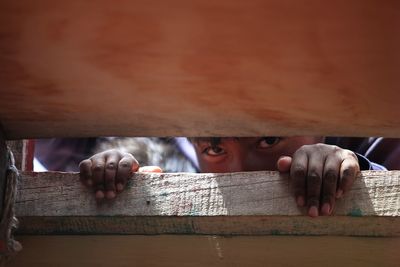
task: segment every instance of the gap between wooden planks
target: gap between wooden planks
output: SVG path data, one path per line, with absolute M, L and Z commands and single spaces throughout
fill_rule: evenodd
M 232 235 L 339 235 L 362 236 L 400 236 L 400 171 L 365 171 L 360 174 L 351 191 L 337 203 L 335 211 L 336 216 L 313 218 L 301 215 L 306 212 L 296 206 L 287 177 L 276 172 L 257 172 L 214 174 L 169 173 L 161 174 L 136 173 L 130 181 L 126 190 L 114 200 L 100 204 L 96 203 L 93 192 L 81 185 L 78 173 L 60 173 L 56 172 L 38 173 L 23 172 L 19 188 L 19 194 L 16 206 L 16 212 L 21 221 L 20 233 L 38 234 L 54 234 L 58 233 L 79 234 L 209 234 Z

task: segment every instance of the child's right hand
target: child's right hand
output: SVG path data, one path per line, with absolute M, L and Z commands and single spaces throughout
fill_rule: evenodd
M 154 166 L 148 166 L 139 168 L 139 164 L 135 158 L 131 154 L 112 149 L 94 155 L 88 159 L 84 160 L 79 164 L 81 182 L 87 186 L 94 188 L 96 199 L 100 200 L 105 198 L 112 199 L 116 197 L 116 193 L 122 191 L 126 185 L 133 172 L 139 171 L 146 172 L 162 172 L 161 168 Z

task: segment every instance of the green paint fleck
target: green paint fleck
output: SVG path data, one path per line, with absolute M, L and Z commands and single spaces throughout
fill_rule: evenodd
M 189 212 L 189 216 L 198 216 L 201 214 L 199 212 L 192 208 Z
M 347 215 L 349 216 L 358 217 L 362 217 L 363 215 L 361 209 L 357 208 L 353 208 Z

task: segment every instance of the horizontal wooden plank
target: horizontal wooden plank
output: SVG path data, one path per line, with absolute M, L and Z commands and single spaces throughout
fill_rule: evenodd
M 377 0 L 330 1 L 308 0 L 304 3 L 295 0 L 219 1 L 154 0 L 150 5 L 147 0 L 121 1 L 116 4 L 106 0 L 92 1 L 62 1 L 40 0 L 34 1 L 0 1 L 0 119 L 8 138 L 79 136 L 246 136 L 287 135 L 376 136 L 400 137 L 400 118 L 398 110 L 400 95 L 400 33 L 400 2 L 396 0 L 381 1 Z
M 130 181 L 126 190 L 113 201 L 99 204 L 95 201 L 93 192 L 80 184 L 78 173 L 23 173 L 16 205 L 16 212 L 22 221 L 20 231 L 24 233 L 117 233 L 144 234 L 176 233 L 193 234 L 232 234 L 255 235 L 276 234 L 384 236 L 400 236 L 400 171 L 364 171 L 356 181 L 351 191 L 344 198 L 339 200 L 335 209 L 336 216 L 313 218 L 301 215 L 306 212 L 296 206 L 287 177 L 276 172 L 259 172 L 212 174 L 171 173 L 160 174 L 136 173 Z
M 4 204 L 4 200 L 6 192 L 7 176 L 7 171 L 9 167 L 10 163 L 7 145 L 4 139 L 4 135 L 0 124 L 0 216 L 4 215 L 3 214 Z M 0 233 L 1 239 L 3 233 Z
M 400 260 L 398 249 L 400 245 L 400 238 L 376 238 L 342 237 L 277 237 L 270 236 L 246 237 L 190 236 L 170 236 L 21 236 L 17 238 L 24 244 L 24 249 L 10 262 L 9 267 L 48 267 L 93 266 L 100 267 L 119 266 L 123 267 L 134 266 L 267 266 L 276 266 L 280 267 L 295 266 L 317 266 L 334 267 L 341 266 L 364 267 L 398 267 Z

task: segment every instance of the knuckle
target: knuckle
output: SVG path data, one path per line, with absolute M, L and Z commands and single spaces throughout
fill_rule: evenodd
M 321 154 L 321 155 L 336 154 L 341 150 L 341 148 L 335 145 L 330 145 L 321 143 L 317 143 L 319 144 L 312 145 L 312 150 L 313 152 Z
M 292 168 L 293 171 L 292 171 L 295 178 L 304 177 L 305 177 L 306 173 L 306 171 L 305 166 L 304 166 L 300 164 L 295 164 Z
M 122 153 L 118 150 L 116 149 L 111 149 L 104 152 L 105 153 L 108 155 L 118 155 Z
M 311 149 L 315 151 L 315 150 L 318 151 L 323 151 L 327 149 L 330 149 L 330 145 L 325 144 L 321 143 L 318 143 L 313 145 L 309 145 L 310 147 L 309 146 L 310 151 Z
M 337 180 L 337 174 L 335 170 L 331 169 L 330 169 L 328 170 L 327 170 L 325 174 L 324 181 L 327 184 L 332 185 L 336 184 Z
M 311 145 L 302 145 L 299 149 L 298 148 L 294 154 L 294 155 L 298 154 L 296 155 L 304 153 L 308 151 Z
M 355 176 L 356 172 L 356 167 L 354 166 L 349 166 L 343 170 L 343 178 L 350 178 Z
M 325 145 L 331 149 L 331 150 L 337 152 L 335 151 L 343 150 L 341 148 L 335 145 Z
M 320 148 L 324 148 L 328 147 L 328 145 L 320 143 L 315 144 L 315 147 Z
M 79 167 L 81 168 L 85 168 L 89 165 L 91 161 L 87 159 L 85 160 L 84 160 L 79 163 Z
M 357 156 L 353 151 L 347 150 L 347 152 L 346 152 L 348 157 L 351 158 L 352 158 L 356 160 L 358 163 L 358 159 Z
M 131 159 L 135 160 L 134 156 L 132 154 L 128 153 L 123 153 L 123 156 Z
M 309 175 L 308 176 L 308 183 L 312 186 L 316 186 L 321 184 L 322 180 L 320 175 L 315 171 L 311 171 Z
M 120 169 L 125 169 L 123 170 L 128 169 L 131 167 L 131 163 L 127 161 L 120 161 L 118 165 L 119 170 Z
M 106 169 L 112 171 L 117 169 L 117 166 L 115 162 L 109 162 L 108 164 L 107 162 Z
M 94 163 L 93 170 L 95 172 L 99 172 L 104 170 L 104 164 L 102 163 L 96 163 L 95 165 Z
M 339 148 L 338 154 L 344 159 L 354 159 L 357 163 L 358 161 L 358 160 L 357 156 L 353 151 L 346 149 Z
M 330 153 L 331 155 L 335 155 L 336 157 L 340 156 L 341 153 L 343 149 L 335 145 L 331 145 L 329 146 L 330 148 Z

